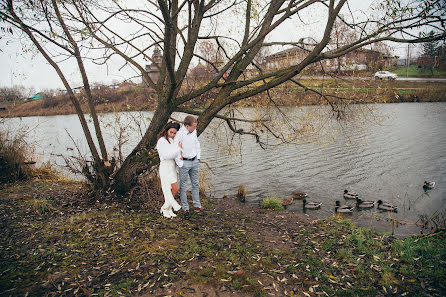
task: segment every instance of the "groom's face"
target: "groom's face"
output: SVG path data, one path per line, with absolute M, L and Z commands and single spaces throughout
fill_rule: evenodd
M 187 125 L 185 126 L 187 130 L 191 133 L 195 130 L 197 126 L 197 122 L 194 122 L 191 126 Z

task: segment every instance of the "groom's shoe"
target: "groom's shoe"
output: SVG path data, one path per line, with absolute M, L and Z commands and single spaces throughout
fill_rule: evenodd
M 191 216 L 189 210 L 183 212 L 185 213 L 182 215 L 184 215 L 184 219 L 188 220 L 188 218 L 189 220 Z

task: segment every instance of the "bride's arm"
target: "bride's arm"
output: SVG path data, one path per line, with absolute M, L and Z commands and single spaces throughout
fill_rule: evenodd
M 173 143 L 171 144 L 163 137 L 161 137 L 158 141 L 157 146 L 156 146 L 160 159 L 167 160 L 174 159 L 180 155 L 180 149 L 177 145 Z

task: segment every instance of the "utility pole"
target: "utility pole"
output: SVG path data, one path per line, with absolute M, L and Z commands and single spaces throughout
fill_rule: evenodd
M 406 77 L 408 77 L 409 68 L 410 64 L 410 44 L 408 44 L 407 53 L 407 64 Z

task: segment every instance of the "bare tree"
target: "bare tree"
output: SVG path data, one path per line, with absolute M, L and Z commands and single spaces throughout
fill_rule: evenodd
M 341 16 L 334 22 L 331 39 L 327 47 L 332 50 L 336 50 L 346 45 L 351 44 L 357 39 L 357 32 L 352 28 L 345 22 L 343 21 L 344 17 Z M 335 59 L 336 63 L 336 72 L 340 72 L 342 63 L 341 62 L 341 57 L 338 57 Z
M 68 93 L 70 99 L 77 113 L 94 161 L 92 168 L 85 168 L 85 170 L 91 170 L 95 180 L 94 184 L 100 188 L 108 187 L 109 183 L 109 176 L 111 172 L 99 122 L 94 106 L 89 83 L 83 60 L 78 43 L 73 36 L 73 32 L 67 24 L 70 20 L 60 12 L 58 2 L 54 0 L 53 1 L 19 2 L 7 0 L 1 2 L 2 16 L 6 22 L 19 29 L 29 38 L 38 50 L 55 70 L 62 81 Z M 81 106 L 78 99 L 74 94 L 73 89 L 64 74 L 63 69 L 59 66 L 57 58 L 61 53 L 55 54 L 45 47 L 46 42 L 56 46 L 64 55 L 75 58 L 77 62 L 80 74 L 83 82 L 83 86 L 89 105 L 89 110 L 93 119 L 96 135 L 100 147 L 101 157 L 99 154 L 95 145 Z M 25 21 L 31 21 L 36 25 L 30 26 Z M 49 27 L 45 28 L 45 24 Z
M 124 67 L 129 67 L 142 76 L 147 85 L 157 93 L 157 106 L 150 124 L 140 141 L 118 169 L 109 177 L 115 190 L 125 193 L 136 182 L 135 177 L 157 162 L 157 155 L 153 148 L 156 143 L 158 133 L 175 110 L 198 115 L 198 133 L 202 133 L 215 117 L 224 121 L 234 133 L 251 135 L 262 145 L 262 132 L 281 141 L 287 140 L 261 119 L 236 118 L 227 112 L 228 108 L 243 100 L 248 100 L 258 94 L 265 93 L 274 106 L 274 100 L 269 94 L 269 90 L 289 81 L 304 89 L 317 93 L 333 110 L 333 114 L 340 119 L 344 114 L 344 109 L 338 107 L 342 99 L 312 90 L 294 78 L 310 65 L 326 59 L 335 59 L 359 48 L 379 42 L 416 43 L 445 38 L 444 20 L 446 16 L 441 1 L 382 1 L 373 13 L 359 15 L 357 11 L 353 11 L 348 0 L 273 0 L 269 1 L 235 0 L 192 0 L 188 1 L 164 0 L 139 2 L 101 1 L 78 0 L 74 1 L 38 0 L 33 2 L 8 0 L 2 2 L 2 18 L 10 25 L 23 31 L 56 70 L 66 86 L 79 117 L 83 121 L 83 114 L 60 68 L 43 47 L 41 43 L 50 43 L 65 54 L 77 60 L 88 99 L 89 85 L 83 61 L 90 58 L 97 63 L 105 63 L 118 56 L 123 62 Z M 303 48 L 307 54 L 303 59 L 282 69 L 268 71 L 260 70 L 256 76 L 244 75 L 249 67 L 259 67 L 255 59 L 261 49 L 279 45 Z M 204 83 L 191 88 L 186 86 L 186 74 L 196 60 L 206 63 L 215 69 L 216 75 Z M 330 49 L 329 45 L 337 20 L 355 32 L 355 38 L 347 38 L 344 43 Z M 157 45 L 162 48 L 162 62 L 158 64 L 159 78 L 153 81 L 143 66 L 145 60 L 153 62 L 150 54 Z M 203 56 L 199 49 L 200 42 L 208 42 L 216 47 L 216 52 L 222 55 L 224 63 L 217 66 L 215 61 Z M 101 145 L 102 160 L 96 150 L 86 125 L 84 129 L 96 164 L 106 164 L 106 152 Z M 291 21 L 296 27 L 296 32 L 287 32 L 284 40 L 277 40 L 270 36 L 283 25 Z M 316 11 L 322 35 L 316 39 L 311 32 L 314 25 L 305 20 L 304 15 Z M 188 108 L 195 100 L 207 94 L 212 94 L 212 99 L 200 110 Z M 426 27 L 434 28 L 436 34 L 428 37 L 419 37 L 416 30 Z M 255 130 L 246 130 L 237 126 L 240 121 L 254 123 Z M 103 49 L 102 57 L 92 56 L 93 49 Z M 94 105 L 90 104 L 90 109 L 94 114 Z M 96 133 L 101 130 L 95 124 Z M 96 170 L 103 171 L 99 165 Z

